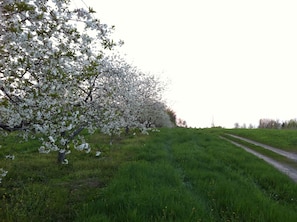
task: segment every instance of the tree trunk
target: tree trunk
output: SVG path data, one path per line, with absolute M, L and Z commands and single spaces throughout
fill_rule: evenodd
M 65 161 L 66 151 L 64 150 L 60 150 L 58 153 L 58 157 L 57 162 L 61 164 L 65 163 Z
M 126 126 L 125 131 L 126 135 L 130 134 L 129 133 L 129 129 L 130 131 L 129 126 Z

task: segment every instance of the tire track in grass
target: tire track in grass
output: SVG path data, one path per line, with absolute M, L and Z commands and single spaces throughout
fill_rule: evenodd
M 282 150 L 278 148 L 277 148 L 264 144 L 258 142 L 245 138 L 236 135 L 230 134 L 225 134 L 230 136 L 247 142 L 263 148 L 274 152 L 287 158 L 293 160 L 297 162 L 297 154 L 296 154 Z
M 280 171 L 288 176 L 294 181 L 297 183 L 297 170 L 291 167 L 274 160 L 274 159 L 268 157 L 253 150 L 245 146 L 233 141 L 222 136 L 220 136 L 220 138 L 230 142 L 231 143 L 238 147 L 242 148 L 248 152 L 254 155 L 270 164 Z M 254 145 L 259 145 L 259 143 L 258 143 Z M 248 142 L 247 139 L 244 141 Z M 232 136 L 229 134 L 228 134 L 228 135 Z

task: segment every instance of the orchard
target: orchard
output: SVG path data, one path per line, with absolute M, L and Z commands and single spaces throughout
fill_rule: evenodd
M 115 42 L 111 37 L 114 28 L 102 23 L 95 18 L 93 9 L 72 9 L 70 0 L 1 0 L 0 5 L 0 110 L 0 132 L 4 135 L 12 131 L 18 131 L 24 139 L 38 136 L 43 144 L 38 148 L 40 153 L 47 153 L 51 151 L 58 151 L 58 161 L 66 164 L 65 154 L 72 147 L 89 152 L 90 148 L 80 132 L 87 129 L 89 133 L 93 133 L 97 130 L 110 135 L 119 134 L 124 130 L 128 131 L 136 128 L 144 132 L 155 126 L 172 126 L 166 106 L 162 99 L 162 92 L 164 88 L 160 81 L 154 76 L 145 74 L 125 61 L 114 49 L 121 46 L 122 42 Z M 0 169 L 0 177 L 6 175 L 7 171 Z

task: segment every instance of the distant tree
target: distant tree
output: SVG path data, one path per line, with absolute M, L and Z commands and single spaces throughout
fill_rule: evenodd
M 234 128 L 238 129 L 240 126 L 238 122 L 237 121 L 234 125 Z
M 177 123 L 177 119 L 176 114 L 172 109 L 168 108 L 167 107 L 166 111 L 169 116 L 170 120 L 173 124 L 175 127 Z
M 178 118 L 177 121 L 177 126 L 187 128 L 188 126 L 187 127 L 187 122 L 184 120 L 180 118 Z
M 262 128 L 275 129 L 280 129 L 282 125 L 279 120 L 267 119 L 260 119 L 258 128 Z
M 297 120 L 295 119 L 291 119 L 291 120 L 283 122 L 282 127 L 284 129 L 297 129 Z
M 250 129 L 253 129 L 255 127 L 251 124 L 250 123 L 248 128 Z

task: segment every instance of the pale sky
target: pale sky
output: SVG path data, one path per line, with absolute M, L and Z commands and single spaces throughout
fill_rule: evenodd
M 169 89 L 165 96 L 168 104 L 190 127 L 210 127 L 213 121 L 216 126 L 233 127 L 235 123 L 258 126 L 259 118 L 269 118 L 283 120 L 297 118 L 297 57 L 297 0 L 145 0 L 73 0 L 77 6 L 89 5 L 96 10 L 98 19 L 102 22 L 116 27 L 114 36 L 124 40 L 125 44 L 121 49 L 122 53 L 127 55 L 130 61 L 142 71 L 157 75 L 169 82 Z

